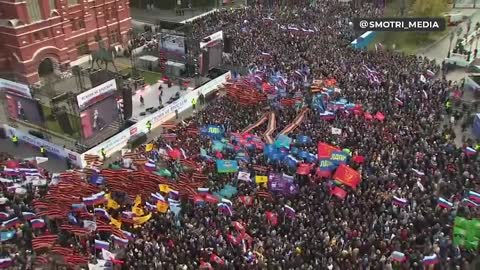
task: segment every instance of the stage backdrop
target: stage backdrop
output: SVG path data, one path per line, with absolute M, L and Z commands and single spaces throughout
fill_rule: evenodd
M 82 111 L 80 115 L 81 117 L 82 133 L 84 138 L 89 138 L 100 132 L 110 125 L 113 121 L 120 120 L 121 115 L 117 105 L 116 97 L 110 96 L 88 107 Z

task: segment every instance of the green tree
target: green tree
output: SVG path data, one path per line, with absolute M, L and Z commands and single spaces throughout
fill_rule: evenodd
M 440 17 L 443 13 L 447 11 L 448 7 L 447 0 L 415 0 L 412 6 L 411 10 L 411 14 L 416 17 Z

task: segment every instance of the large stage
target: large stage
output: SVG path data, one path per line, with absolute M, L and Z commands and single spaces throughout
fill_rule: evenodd
M 146 109 L 155 107 L 156 108 L 160 107 L 159 97 L 160 93 L 159 86 L 162 86 L 163 92 L 162 99 L 162 103 L 164 107 L 168 106 L 170 98 L 174 97 L 178 93 L 180 97 L 181 97 L 194 90 L 194 86 L 192 82 L 185 88 L 181 90 L 179 85 L 175 84 L 170 87 L 168 87 L 167 83 L 161 81 L 155 84 L 147 86 L 143 89 L 137 90 L 132 97 L 132 116 L 131 121 L 138 122 L 152 113 L 146 112 Z M 211 79 L 204 77 L 200 78 L 202 84 L 206 83 Z M 142 96 L 144 100 L 144 104 L 142 107 L 140 100 L 140 96 Z

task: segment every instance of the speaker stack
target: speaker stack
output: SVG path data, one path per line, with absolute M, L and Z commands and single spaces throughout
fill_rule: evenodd
M 130 87 L 125 87 L 122 92 L 123 104 L 123 109 L 124 119 L 127 120 L 131 118 L 132 116 L 132 91 Z
M 208 50 L 202 50 L 202 55 L 201 60 L 202 62 L 200 66 L 201 66 L 200 74 L 203 76 L 204 76 L 208 73 L 209 69 L 209 54 Z
M 73 129 L 72 129 L 70 121 L 66 112 L 64 111 L 58 111 L 55 116 L 60 127 L 64 133 L 69 134 L 73 134 Z
M 232 42 L 233 42 L 231 37 L 227 36 L 225 36 L 224 41 L 224 52 L 227 53 L 232 53 L 232 48 L 233 50 L 232 45 L 233 45 Z

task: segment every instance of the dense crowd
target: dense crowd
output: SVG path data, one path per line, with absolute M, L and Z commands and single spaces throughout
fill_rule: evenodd
M 115 265 L 118 269 L 325 269 L 333 270 L 368 269 L 465 269 L 479 251 L 462 248 L 452 243 L 452 226 L 454 217 L 479 218 L 478 206 L 465 205 L 462 200 L 468 191 L 479 191 L 479 155 L 465 152 L 468 143 L 459 148 L 454 144 L 450 133 L 442 131 L 445 121 L 445 103 L 450 98 L 449 86 L 442 76 L 427 76 L 427 71 L 439 74 L 438 66 L 426 59 L 384 50 L 360 51 L 347 46 L 359 34 L 352 31 L 349 22 L 355 17 L 380 16 L 380 11 L 367 3 L 360 9 L 333 1 L 319 1 L 314 8 L 308 4 L 312 1 L 300 1 L 288 6 L 257 6 L 244 9 L 220 11 L 193 22 L 197 39 L 221 30 L 233 38 L 234 50 L 230 58 L 232 64 L 273 73 L 281 73 L 287 80 L 287 97 L 302 92 L 303 102 L 300 107 L 276 106 L 264 101 L 249 105 L 241 104 L 229 95 L 222 95 L 204 106 L 194 115 L 153 142 L 155 151 L 141 153 L 158 167 L 168 171 L 168 182 L 173 187 L 183 178 L 198 174 L 206 177 L 201 188 L 208 188 L 210 193 L 220 192 L 226 185 L 235 186 L 237 194 L 227 199 L 232 213 L 224 214 L 216 203 L 196 204 L 189 195 L 179 198 L 181 211 L 153 212 L 151 219 L 140 226 L 121 225 L 120 229 L 134 233 L 135 238 L 122 248 L 113 250 L 118 260 Z M 343 187 L 348 193 L 343 200 L 331 195 L 332 187 L 339 184 L 317 174 L 318 163 L 306 175 L 293 175 L 300 191 L 292 197 L 273 194 L 251 181 L 239 181 L 237 173 L 218 173 L 213 156 L 227 160 L 235 160 L 236 152 L 229 150 L 199 154 L 212 147 L 212 139 L 198 134 L 202 126 L 221 125 L 227 135 L 239 132 L 258 120 L 265 112 L 275 111 L 277 133 L 293 121 L 302 108 L 310 108 L 308 115 L 288 137 L 307 136 L 313 143 L 303 144 L 293 141 L 292 146 L 316 154 L 319 141 L 352 151 L 351 155 L 363 157 L 362 161 L 350 161 L 349 165 L 360 173 L 362 180 L 356 189 Z M 339 113 L 325 121 L 312 106 L 310 89 L 314 80 L 326 80 L 333 77 L 341 97 L 362 106 L 362 112 L 381 113 L 386 117 L 382 121 L 366 119 L 363 114 Z M 48 231 L 59 232 L 59 224 L 52 220 L 46 228 L 32 230 L 28 225 L 18 228 L 16 237 L 6 240 L 1 255 L 14 257 L 15 269 L 29 269 L 35 261 L 31 246 L 31 239 Z M 35 212 L 32 201 L 40 201 L 49 192 L 46 188 L 29 186 L 25 196 L 12 195 L 5 185 L 3 191 L 8 200 L 0 207 L 12 216 L 25 212 Z M 271 163 L 262 150 L 248 149 L 248 162 L 242 162 L 241 170 L 250 173 L 251 178 L 270 173 L 293 173 L 284 163 Z M 101 232 L 84 239 L 62 230 L 59 241 L 62 247 L 68 247 L 85 256 L 102 254 L 92 248 L 94 239 L 108 240 Z M 115 216 L 132 208 L 134 197 L 123 194 L 109 184 L 107 175 L 106 185 L 99 187 L 111 195 L 119 205 L 110 215 Z M 170 149 L 183 149 L 185 160 L 198 165 L 198 171 L 188 172 L 178 159 L 164 157 L 158 153 Z M 124 159 L 114 164 L 138 170 L 144 168 Z M 260 137 L 268 127 L 266 122 L 250 132 Z M 453 203 L 452 207 L 439 207 L 439 197 Z M 375 71 L 375 83 L 365 75 L 366 69 Z M 405 199 L 405 206 L 392 203 L 394 197 Z M 296 210 L 294 216 L 285 210 L 285 204 Z M 342 134 L 331 134 L 332 127 L 340 129 Z M 300 68 L 306 78 L 295 76 Z M 299 35 L 298 29 L 313 30 Z M 432 264 L 424 258 L 434 258 Z M 75 224 L 70 217 L 68 223 Z

